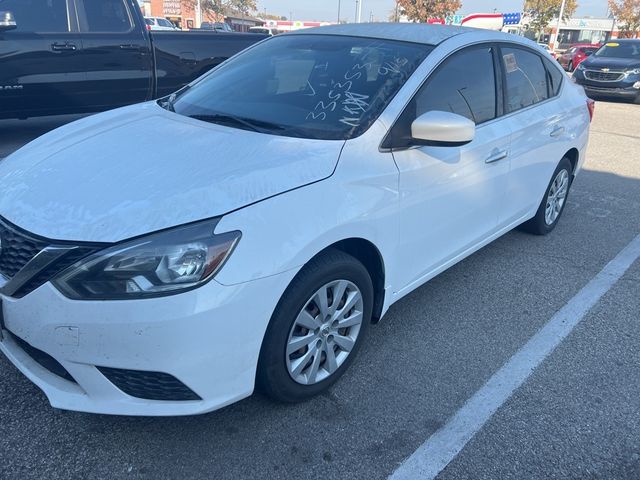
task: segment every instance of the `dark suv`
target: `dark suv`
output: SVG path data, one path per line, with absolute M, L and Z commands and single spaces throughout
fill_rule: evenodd
M 580 63 L 574 73 L 574 79 L 576 83 L 583 86 L 590 97 L 599 96 L 608 96 L 628 99 L 640 105 L 640 39 L 621 39 L 606 43 L 596 52 Z

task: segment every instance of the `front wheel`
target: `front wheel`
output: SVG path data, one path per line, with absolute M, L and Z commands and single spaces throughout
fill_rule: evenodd
M 365 267 L 352 256 L 337 250 L 330 250 L 309 262 L 294 279 L 277 306 L 265 335 L 258 364 L 257 387 L 273 399 L 286 402 L 296 402 L 305 400 L 326 390 L 343 374 L 353 360 L 371 322 L 373 299 L 373 288 L 371 279 Z
M 559 163 L 554 173 L 541 203 L 534 217 L 522 225 L 522 229 L 531 233 L 539 235 L 545 235 L 551 232 L 555 228 L 564 209 L 571 184 L 572 178 L 572 163 L 565 157 Z
M 568 64 L 568 72 L 573 72 L 574 68 L 573 67 L 573 63 L 571 60 Z

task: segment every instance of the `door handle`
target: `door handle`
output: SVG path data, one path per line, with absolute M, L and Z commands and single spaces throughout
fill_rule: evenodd
M 121 46 L 120 44 L 120 49 L 125 50 L 140 51 L 141 49 L 140 45 L 132 44 L 122 44 Z
M 551 132 L 550 131 L 550 136 L 552 137 L 556 137 L 564 133 L 565 129 L 563 126 L 555 126 Z
M 496 148 L 492 151 L 490 155 L 486 158 L 485 163 L 491 163 L 499 161 L 508 157 L 508 152 L 506 149 L 500 150 Z
M 77 46 L 75 44 L 69 43 L 63 43 L 65 44 L 57 43 L 52 43 L 51 47 L 53 51 L 73 51 L 77 50 Z

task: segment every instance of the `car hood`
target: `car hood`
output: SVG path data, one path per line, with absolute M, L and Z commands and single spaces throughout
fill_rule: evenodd
M 65 126 L 39 138 L 0 162 L 0 216 L 29 232 L 52 239 L 80 241 L 113 242 L 178 225 L 221 215 L 261 200 L 330 177 L 335 169 L 344 141 L 327 141 L 290 138 L 247 131 L 206 123 L 169 112 L 151 102 L 96 115 Z
M 640 60 L 634 59 L 607 57 L 598 57 L 591 55 L 581 63 L 587 68 L 592 68 L 596 69 L 605 68 L 609 68 L 613 70 L 618 70 L 636 68 L 640 68 Z

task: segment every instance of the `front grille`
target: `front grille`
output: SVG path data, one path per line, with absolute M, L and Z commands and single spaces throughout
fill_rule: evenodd
M 35 290 L 78 261 L 101 248 L 105 248 L 106 244 L 70 244 L 66 242 L 51 241 L 28 233 L 0 218 L 0 274 L 10 280 L 44 249 L 50 246 L 70 246 L 74 247 L 41 270 L 37 272 L 23 284 L 11 296 L 21 298 Z
M 43 249 L 48 245 L 45 241 L 29 236 L 19 231 L 15 228 L 0 220 L 0 272 L 6 277 L 11 278 L 19 271 L 34 257 Z
M 585 70 L 585 77 L 590 80 L 604 82 L 614 82 L 622 80 L 624 77 L 624 72 L 605 72 L 593 70 Z
M 201 397 L 177 379 L 171 375 L 166 373 L 120 369 L 104 367 L 97 367 L 100 372 L 113 384 L 126 394 L 137 398 L 149 400 L 174 401 L 178 401 L 201 400 Z
M 74 379 L 66 369 L 54 358 L 48 354 L 32 346 L 21 338 L 10 332 L 11 338 L 12 338 L 24 352 L 45 369 L 61 378 L 71 382 L 76 383 Z
M 86 247 L 80 247 L 70 251 L 37 274 L 16 291 L 13 297 L 17 298 L 21 298 L 35 290 L 78 261 L 96 251 L 96 248 Z

